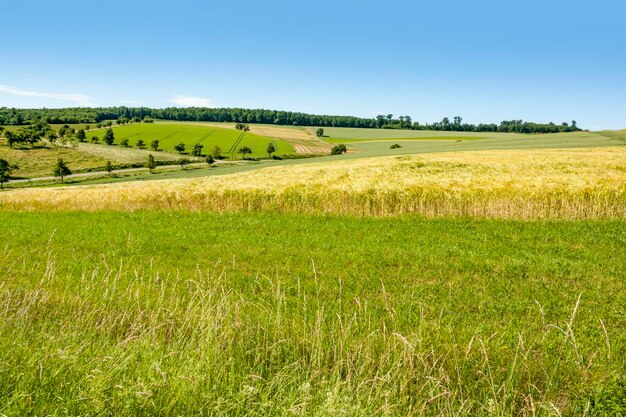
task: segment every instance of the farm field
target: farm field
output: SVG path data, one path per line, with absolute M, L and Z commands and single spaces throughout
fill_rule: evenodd
M 14 176 L 20 178 L 32 178 L 43 177 L 52 175 L 53 168 L 58 158 L 62 158 L 71 168 L 73 172 L 77 173 L 86 171 L 103 170 L 107 161 L 117 165 L 123 165 L 145 163 L 150 152 L 146 150 L 130 149 L 85 143 L 76 143 L 74 148 L 70 146 L 53 148 L 38 146 L 34 148 L 26 146 L 16 146 L 10 149 L 6 144 L 6 140 L 0 138 L 0 157 L 18 165 L 20 170 L 15 171 Z M 160 152 L 152 152 L 157 161 L 174 161 L 178 159 L 176 155 Z
M 626 145 L 626 132 L 618 131 L 612 131 L 608 133 L 587 132 L 532 135 L 504 134 L 490 138 L 482 138 L 475 136 L 462 137 L 455 134 L 451 137 L 442 136 L 425 136 L 415 139 L 376 139 L 347 141 L 342 140 L 326 139 L 334 143 L 345 143 L 351 152 L 347 157 L 357 158 L 371 156 L 378 156 L 440 152 L 478 151 L 485 150 L 506 150 L 594 147 L 621 146 Z M 397 144 L 402 147 L 398 149 L 390 149 L 391 144 Z M 430 134 L 442 132 L 422 132 Z
M 155 139 L 160 141 L 160 148 L 169 152 L 176 152 L 174 146 L 180 143 L 184 143 L 189 151 L 194 144 L 200 144 L 204 146 L 203 153 L 209 153 L 214 146 L 219 146 L 224 154 L 230 156 L 237 156 L 239 148 L 246 146 L 250 147 L 253 152 L 250 156 L 267 156 L 266 149 L 270 142 L 274 142 L 277 148 L 276 155 L 290 154 L 294 153 L 293 147 L 287 142 L 248 132 L 244 132 L 232 129 L 186 123 L 164 123 L 136 124 L 117 126 L 113 128 L 117 143 L 123 139 L 128 139 L 132 147 L 138 139 L 142 139 L 148 146 Z M 90 135 L 104 136 L 105 129 L 91 131 Z
M 0 232 L 0 275 L 11 278 L 0 283 L 0 394 L 4 415 L 104 414 L 133 415 L 394 415 L 618 415 L 626 386 L 626 335 L 623 331 L 626 296 L 622 285 L 626 266 L 626 231 L 623 221 L 572 221 L 428 220 L 415 217 L 372 218 L 245 213 L 218 214 L 172 211 L 124 213 L 105 211 L 94 213 L 2 213 Z
M 222 211 L 240 210 L 363 215 L 389 215 L 416 213 L 428 216 L 463 216 L 526 219 L 539 218 L 626 218 L 626 153 L 623 146 L 610 147 L 505 151 L 471 151 L 338 160 L 333 163 L 323 162 L 277 166 L 226 175 L 144 182 L 73 187 L 61 189 L 25 189 L 0 193 L 0 208 L 16 210 L 93 210 L 180 209 Z

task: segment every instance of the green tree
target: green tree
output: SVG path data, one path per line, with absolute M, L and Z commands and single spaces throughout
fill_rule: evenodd
M 347 152 L 347 148 L 346 145 L 342 144 L 340 144 L 333 146 L 333 148 L 331 150 L 331 155 L 339 155 Z
M 215 161 L 212 155 L 210 153 L 205 159 L 205 161 L 209 166 L 213 164 Z
M 182 142 L 174 146 L 174 149 L 180 153 L 178 154 L 182 154 L 185 151 L 186 147 L 186 145 Z
M 200 157 L 202 154 L 203 145 L 199 144 L 194 144 L 193 148 L 192 153 L 193 156 Z
M 152 150 L 157 151 L 159 150 L 159 140 L 153 140 L 150 146 Z
M 120 141 L 120 145 L 124 147 L 129 147 L 129 140 L 126 138 L 125 138 Z
M 190 160 L 186 158 L 182 158 L 177 161 L 178 165 L 180 165 L 183 170 L 185 169 L 185 166 L 190 164 Z
M 9 147 L 9 148 L 13 148 L 13 145 L 18 142 L 18 135 L 15 133 L 11 131 L 6 131 L 5 134 L 5 138 L 7 139 L 7 143 Z
M 244 146 L 240 148 L 238 152 L 242 154 L 242 160 L 245 159 L 245 155 L 247 154 L 251 154 L 252 153 L 252 149 L 251 148 L 247 146 Z
M 86 138 L 85 130 L 81 129 L 79 129 L 76 134 L 76 138 L 81 142 L 85 142 Z
M 267 151 L 269 157 L 271 158 L 272 153 L 276 152 L 276 147 L 274 143 L 272 142 L 270 142 L 267 147 L 266 151 Z
M 86 126 L 85 124 L 85 129 L 83 130 L 87 131 L 90 130 L 90 126 L 88 123 Z
M 99 142 L 99 137 L 97 136 L 92 136 L 91 141 L 91 142 L 95 144 Z
M 157 166 L 154 156 L 151 154 L 149 154 L 148 157 L 146 165 L 146 166 L 149 170 L 152 174 L 154 170 Z
M 145 148 L 145 144 L 143 140 L 139 139 L 136 142 L 136 147 L 140 149 L 144 149 Z
M 103 141 L 108 145 L 112 145 L 114 144 L 115 138 L 114 133 L 112 128 L 108 128 L 105 133 Z
M 110 160 L 107 160 L 105 165 L 105 169 L 108 173 L 110 176 L 113 170 L 113 166 Z
M 4 183 L 10 180 L 13 172 L 20 168 L 15 164 L 11 164 L 6 160 L 0 158 L 0 189 L 2 189 Z
M 212 150 L 211 152 L 211 156 L 216 159 L 221 159 L 221 152 L 222 152 L 220 147 L 216 145 Z
M 322 137 L 324 134 L 324 129 L 322 128 L 318 128 L 316 131 L 316 136 L 318 137 Z
M 151 117 L 147 116 L 145 116 L 143 120 L 143 123 L 153 123 L 154 121 Z
M 60 177 L 62 184 L 64 181 L 64 177 L 68 176 L 72 174 L 72 172 L 62 158 L 59 158 L 55 166 L 54 171 L 54 176 L 56 177 Z

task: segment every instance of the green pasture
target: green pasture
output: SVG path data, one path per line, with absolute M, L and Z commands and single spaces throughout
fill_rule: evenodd
M 330 139 L 331 143 L 345 143 L 352 152 L 341 157 L 346 158 L 352 158 L 406 154 L 441 152 L 472 151 L 487 150 L 512 149 L 572 148 L 581 147 L 616 146 L 625 145 L 625 139 L 619 139 L 626 136 L 617 131 L 608 133 L 585 132 L 531 135 L 507 134 L 500 134 L 505 136 L 478 139 L 478 136 L 458 136 L 458 132 L 448 137 L 441 135 L 435 139 L 425 136 L 416 140 L 412 139 L 360 140 L 340 142 Z M 397 144 L 401 145 L 400 149 L 390 149 L 390 145 Z
M 0 227 L 0 409 L 1 415 L 213 415 L 421 416 L 624 415 L 626 381 L 626 351 L 624 274 L 626 270 L 626 229 L 622 221 L 529 221 L 425 220 L 413 217 L 375 218 L 231 213 L 216 214 L 167 211 L 163 212 L 35 213 L 3 212 Z
M 238 150 L 245 145 L 253 150 L 252 156 L 267 156 L 266 149 L 270 142 L 274 142 L 277 148 L 276 155 L 290 154 L 294 153 L 293 147 L 288 142 L 236 130 L 211 126 L 198 125 L 189 123 L 162 123 L 142 124 L 138 123 L 113 127 L 117 145 L 123 139 L 128 139 L 131 146 L 135 146 L 136 141 L 142 139 L 147 147 L 154 140 L 160 140 L 159 149 L 170 152 L 176 152 L 174 146 L 180 143 L 184 143 L 189 153 L 194 145 L 199 144 L 204 146 L 203 153 L 208 154 L 215 146 L 219 146 L 225 155 L 238 155 Z M 96 135 L 102 138 L 106 129 L 90 132 L 90 136 Z

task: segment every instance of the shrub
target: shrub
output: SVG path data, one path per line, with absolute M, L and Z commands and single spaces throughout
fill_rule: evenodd
M 343 144 L 334 145 L 331 151 L 331 155 L 339 155 L 345 153 L 347 153 L 347 147 Z
M 394 144 L 390 146 L 390 149 L 397 149 L 402 147 L 398 144 Z

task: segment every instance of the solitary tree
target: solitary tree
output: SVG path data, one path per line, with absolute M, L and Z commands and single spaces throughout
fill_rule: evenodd
M 334 146 L 333 147 L 331 150 L 331 155 L 339 155 L 347 152 L 347 147 L 343 144 L 339 144 Z
M 242 160 L 245 159 L 245 155 L 247 154 L 251 154 L 252 153 L 252 149 L 247 146 L 244 146 L 240 148 L 238 152 L 242 154 Z
M 316 136 L 318 137 L 322 137 L 324 134 L 324 129 L 322 128 L 318 128 L 316 131 Z
M 129 142 L 127 138 L 125 138 L 120 141 L 120 145 L 124 147 L 129 147 Z
M 76 134 L 76 138 L 81 142 L 85 142 L 86 138 L 85 130 L 81 129 L 79 130 L 78 130 Z
M 211 152 L 211 156 L 216 159 L 221 159 L 221 149 L 220 147 L 216 145 L 212 150 Z
M 85 131 L 86 131 L 90 130 L 90 126 L 88 123 L 85 127 Z
M 209 154 L 205 159 L 205 161 L 209 166 L 213 164 L 215 161 L 212 155 Z
M 146 148 L 145 147 L 145 145 L 143 140 L 139 139 L 136 142 L 136 147 L 140 149 Z
M 55 166 L 54 172 L 54 176 L 56 177 L 60 177 L 62 184 L 64 181 L 64 177 L 72 174 L 72 172 L 62 158 L 59 158 Z
M 50 131 L 47 136 L 48 140 L 51 144 L 55 144 L 54 143 L 58 138 L 58 136 L 53 132 L 55 131 Z
M 186 147 L 186 145 L 182 142 L 174 146 L 174 149 L 180 153 L 178 154 L 182 154 L 185 151 Z
M 186 165 L 189 165 L 190 162 L 189 159 L 185 158 L 182 158 L 177 161 L 177 163 L 182 167 L 180 168 L 184 170 Z
M 193 156 L 200 157 L 202 154 L 203 145 L 199 144 L 194 144 L 193 148 L 192 153 Z
M 112 128 L 108 128 L 104 136 L 104 142 L 108 145 L 113 145 L 115 138 L 114 133 Z
M 10 180 L 11 176 L 14 171 L 19 169 L 19 168 L 16 164 L 11 164 L 7 161 L 1 158 L 0 159 L 0 189 L 3 188 L 3 184 L 9 180 Z
M 13 148 L 13 145 L 19 141 L 18 139 L 18 135 L 15 133 L 11 131 L 6 131 L 5 136 L 6 140 L 7 138 L 7 143 L 10 148 Z
M 156 166 L 156 162 L 152 154 L 149 154 L 148 157 L 146 165 L 147 168 L 149 169 L 150 173 L 154 173 L 153 172 L 157 165 Z
M 271 154 L 275 152 L 276 152 L 276 147 L 274 143 L 272 142 L 270 142 L 267 147 L 267 152 L 269 157 L 271 158 Z
M 99 137 L 97 136 L 92 136 L 91 141 L 93 143 L 98 143 L 99 141 Z
M 157 151 L 158 151 L 159 147 L 159 140 L 153 140 L 150 146 L 152 150 Z
M 110 176 L 113 170 L 113 166 L 110 160 L 107 160 L 106 164 L 105 165 L 105 169 Z

